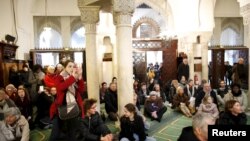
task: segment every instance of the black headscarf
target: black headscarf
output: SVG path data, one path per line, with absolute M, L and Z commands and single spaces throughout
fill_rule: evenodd
M 240 84 L 235 83 L 231 85 L 231 91 L 233 95 L 233 96 L 237 97 L 241 95 L 242 93 L 241 89 L 239 88 L 241 88 Z M 238 87 L 239 89 L 239 91 L 237 93 L 233 91 L 234 86 L 235 87 Z

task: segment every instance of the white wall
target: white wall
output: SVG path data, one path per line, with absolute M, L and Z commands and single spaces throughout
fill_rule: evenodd
M 243 17 L 240 15 L 240 11 L 239 2 L 238 4 L 237 0 L 216 0 L 215 11 L 214 10 L 215 14 L 214 12 L 215 15 L 213 16 L 218 17 Z
M 47 14 L 51 16 L 76 16 L 80 15 L 80 12 L 77 4 L 77 0 L 47 0 Z M 45 0 L 31 0 L 32 2 L 32 9 L 31 11 L 33 15 L 44 15 L 45 11 L 45 7 L 44 6 Z
M 17 43 L 16 43 L 19 47 L 17 51 L 17 53 L 16 58 L 21 59 L 27 59 L 29 50 L 32 45 L 33 41 L 32 39 L 33 31 L 31 27 L 33 27 L 32 17 L 30 12 L 31 2 L 33 0 L 27 0 L 24 2 L 19 0 L 14 0 L 14 6 L 16 21 L 16 29 L 18 34 L 17 35 L 15 29 L 14 18 L 13 7 L 11 3 L 11 0 L 1 0 L 0 3 L 0 19 L 2 19 L 0 23 L 0 39 L 4 39 L 5 35 L 8 34 L 12 35 L 16 37 Z
M 34 37 L 33 20 L 33 16 L 36 15 L 45 15 L 45 10 L 44 3 L 45 5 L 45 0 L 27 0 L 23 1 L 19 0 L 14 0 L 16 20 L 16 25 L 18 36 L 16 35 L 13 17 L 13 12 L 11 2 L 11 0 L 0 0 L 0 20 L 1 18 L 0 27 L 0 40 L 3 40 L 6 34 L 9 34 L 19 38 L 18 39 L 17 43 L 16 43 L 19 47 L 17 51 L 16 59 L 29 59 L 29 55 L 28 54 L 30 50 L 34 48 Z M 48 8 L 47 6 L 48 15 L 53 16 L 65 16 L 69 15 L 73 16 L 77 15 L 80 16 L 80 12 L 78 7 L 77 4 L 77 0 L 47 0 L 47 2 Z

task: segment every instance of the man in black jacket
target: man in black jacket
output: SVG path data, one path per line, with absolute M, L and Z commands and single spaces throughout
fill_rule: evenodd
M 178 66 L 178 73 L 177 71 L 178 79 L 179 83 L 180 81 L 183 75 L 184 77 L 185 75 L 185 79 L 188 80 L 189 78 L 189 67 L 187 58 L 184 58 L 182 63 Z

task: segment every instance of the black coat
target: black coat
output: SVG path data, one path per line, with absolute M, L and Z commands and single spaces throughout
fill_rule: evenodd
M 216 124 L 221 125 L 246 125 L 247 123 L 247 117 L 245 113 L 242 113 L 237 116 L 233 115 L 229 112 L 224 112 L 220 113 L 219 117 L 216 122 Z
M 134 133 L 138 135 L 139 137 L 139 141 L 145 141 L 146 137 L 146 133 L 145 133 L 143 120 L 141 116 L 135 115 L 134 117 L 134 121 L 129 121 L 131 120 L 127 117 L 123 116 L 120 118 L 121 129 L 119 137 L 119 139 L 125 138 L 124 137 L 129 139 L 131 141 L 135 141 L 134 137 L 133 136 Z
M 109 89 L 108 89 L 107 93 L 105 95 L 105 109 L 107 113 L 112 112 L 116 113 L 118 110 L 118 105 L 117 92 L 114 92 Z
M 97 111 L 94 115 L 91 115 L 91 117 L 85 116 L 84 119 L 81 119 L 81 128 L 83 135 L 84 133 L 85 141 L 100 141 L 101 136 L 104 136 L 111 133 L 111 132 L 108 127 L 104 124 L 101 117 Z
M 200 91 L 199 94 L 198 92 L 195 100 L 195 107 L 199 107 L 202 102 L 203 97 L 204 99 L 205 93 L 204 91 Z M 213 101 L 217 106 L 218 107 L 217 97 L 215 92 L 212 90 L 210 93 L 210 95 L 213 99 Z
M 190 79 L 189 78 L 189 65 L 188 64 L 186 65 L 183 63 L 181 63 L 178 67 L 178 73 L 177 71 L 178 76 L 178 80 L 180 81 L 182 76 L 185 76 L 186 80 Z
M 189 127 L 185 127 L 183 128 L 181 133 L 177 141 L 199 141 L 199 140 L 195 135 L 193 131 L 193 127 L 191 126 L 187 126 Z

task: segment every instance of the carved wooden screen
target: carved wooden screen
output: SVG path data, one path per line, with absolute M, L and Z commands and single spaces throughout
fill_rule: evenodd
M 224 58 L 225 50 L 223 49 L 215 49 L 213 50 L 212 51 L 212 59 L 210 71 L 213 71 L 211 72 L 212 76 L 212 80 L 211 84 L 212 88 L 218 88 L 220 80 L 224 80 L 225 71 L 224 62 Z
M 133 74 L 134 74 L 136 79 L 137 79 L 141 82 L 147 82 L 147 77 L 146 72 L 147 74 L 146 69 L 147 69 L 146 60 L 146 52 L 144 51 L 134 51 L 133 54 L 133 65 L 134 63 L 133 70 Z
M 162 82 L 164 86 L 166 83 L 167 82 L 174 79 L 177 79 L 177 40 L 172 40 L 170 45 L 169 47 L 169 43 L 167 47 L 166 46 L 163 52 L 163 69 L 161 77 L 162 77 Z
M 210 48 L 210 49 L 212 52 L 212 84 L 211 82 L 212 88 L 218 88 L 220 79 L 221 80 L 224 80 L 225 71 L 224 62 L 226 61 L 224 55 L 226 50 L 238 50 L 238 54 L 239 53 L 237 56 L 241 57 L 245 60 L 244 63 L 247 66 L 248 66 L 249 62 L 248 61 L 248 57 L 249 53 L 248 48 L 244 47 L 226 47 L 224 48 Z M 248 89 L 248 76 L 249 74 L 247 73 L 247 79 L 245 83 L 244 81 L 242 86 L 244 89 Z M 247 71 L 246 72 L 249 72 L 247 67 Z
M 133 45 L 134 51 L 133 55 L 134 63 L 134 72 L 136 72 L 136 74 L 140 81 L 147 81 L 146 72 L 147 62 L 145 62 L 147 56 L 146 55 L 146 51 L 163 51 L 163 62 L 162 75 L 161 73 L 162 79 L 162 83 L 164 86 L 166 82 L 170 80 L 178 78 L 177 77 L 177 40 L 168 41 L 156 40 L 133 40 Z M 138 76 L 139 73 L 139 78 Z

